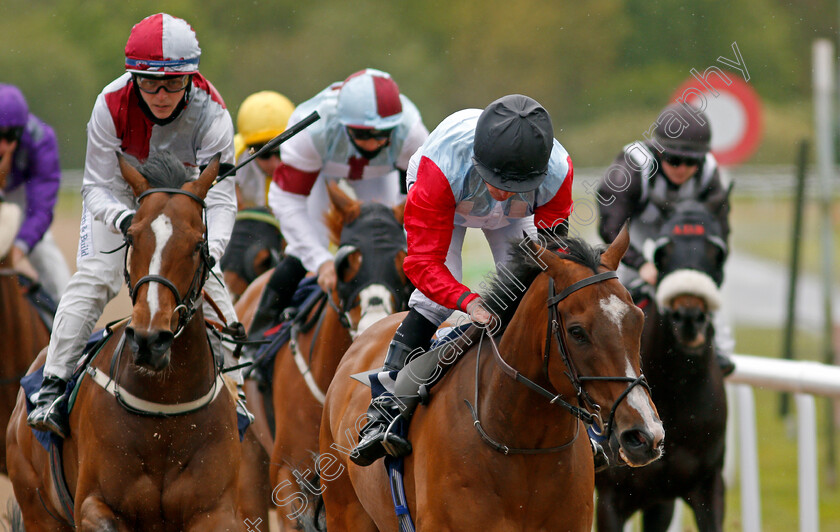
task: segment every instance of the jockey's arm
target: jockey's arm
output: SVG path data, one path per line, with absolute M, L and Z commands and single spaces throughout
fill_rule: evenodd
M 306 271 L 317 271 L 326 261 L 332 261 L 333 257 L 327 248 L 322 245 L 312 232 L 318 221 L 312 220 L 307 209 L 307 199 L 320 171 L 308 172 L 297 169 L 281 162 L 275 172 L 273 180 L 269 188 L 269 205 L 277 218 L 284 238 L 287 244 L 285 252 L 300 259 Z
M 610 167 L 601 182 L 596 196 L 600 211 L 599 233 L 604 242 L 609 244 L 614 241 L 623 226 L 640 207 L 639 203 L 641 198 L 642 184 L 642 177 L 639 171 L 629 167 L 622 151 Z M 639 269 L 645 262 L 643 254 L 632 241 L 621 262 L 634 269 Z M 628 185 L 626 182 L 628 173 L 631 177 Z
M 445 264 L 446 259 L 452 236 L 456 203 L 448 180 L 435 163 L 426 157 L 422 157 L 417 170 L 417 179 L 410 188 L 407 199 L 404 218 L 407 235 L 408 254 L 404 262 L 404 271 L 415 287 L 433 301 L 447 308 L 466 311 L 470 302 L 479 297 L 466 286 L 456 280 Z
M 97 98 L 92 114 L 87 126 L 87 142 L 82 191 L 85 207 L 94 218 L 106 224 L 114 233 L 119 233 L 119 224 L 127 216 L 133 213 L 133 209 L 128 206 L 133 196 L 127 183 L 123 180 L 119 171 L 116 153 L 121 151 L 121 142 L 117 135 L 113 119 L 108 109 L 104 95 L 100 94 Z
M 573 209 L 572 188 L 574 177 L 574 170 L 571 159 L 567 156 L 566 160 L 568 168 L 561 184 L 554 196 L 544 203 L 536 205 L 534 209 L 534 224 L 537 228 L 538 235 L 542 236 L 550 246 L 552 237 L 567 237 L 569 220 Z
M 219 263 L 229 241 L 235 220 L 237 209 L 234 176 L 223 180 L 210 188 L 205 198 L 209 249 L 210 255 Z M 196 160 L 201 170 L 208 164 L 217 153 L 221 153 L 219 175 L 232 168 L 234 161 L 233 126 L 229 114 L 225 113 L 218 116 L 203 133 L 201 147 L 196 154 Z
M 35 245 L 39 243 L 52 223 L 60 182 L 61 175 L 56 137 L 51 128 L 43 127 L 41 131 L 41 138 L 33 146 L 33 152 L 29 154 L 29 178 L 25 186 L 26 198 L 26 213 L 14 245 L 27 255 Z

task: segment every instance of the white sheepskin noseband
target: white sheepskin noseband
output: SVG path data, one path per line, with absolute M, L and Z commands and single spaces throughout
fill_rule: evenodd
M 656 300 L 661 310 L 667 308 L 675 297 L 682 295 L 691 295 L 699 297 L 705 300 L 709 311 L 713 312 L 719 309 L 721 304 L 721 296 L 718 287 L 710 276 L 697 270 L 681 269 L 673 272 L 664 277 L 659 283 L 656 290 Z

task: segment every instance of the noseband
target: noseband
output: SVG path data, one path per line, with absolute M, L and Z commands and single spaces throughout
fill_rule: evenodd
M 192 280 L 186 296 L 182 298 L 176 286 L 168 278 L 154 274 L 147 275 L 138 280 L 136 284 L 132 285 L 127 262 L 128 254 L 126 249 L 124 275 L 133 306 L 136 302 L 138 288 L 144 284 L 155 282 L 164 286 L 171 291 L 175 298 L 176 306 L 173 312 L 179 312 L 179 320 L 174 336 L 178 337 L 184 329 L 189 321 L 195 313 L 197 308 L 197 302 L 201 293 L 201 289 L 209 274 L 210 270 L 211 259 L 207 242 L 207 225 L 205 222 L 204 238 L 200 247 L 201 266 L 197 269 Z M 148 195 L 155 193 L 181 194 L 189 197 L 201 205 L 203 213 L 206 208 L 205 202 L 198 196 L 191 192 L 176 188 L 156 188 L 147 190 L 138 196 L 138 202 Z M 131 246 L 130 239 L 126 238 L 126 248 Z

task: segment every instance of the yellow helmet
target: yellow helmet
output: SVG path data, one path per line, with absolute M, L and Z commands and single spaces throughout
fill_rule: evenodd
M 235 153 L 237 158 L 248 146 L 265 143 L 272 139 L 285 130 L 289 119 L 295 107 L 288 98 L 274 91 L 267 90 L 254 93 L 245 99 L 238 110 L 237 119 L 238 140 Z

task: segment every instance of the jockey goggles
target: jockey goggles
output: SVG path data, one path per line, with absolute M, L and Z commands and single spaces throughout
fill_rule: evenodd
M 662 157 L 663 161 L 674 167 L 678 167 L 684 164 L 687 166 L 698 166 L 702 162 L 702 158 L 693 157 L 685 156 L 663 153 Z
M 393 129 L 370 129 L 354 128 L 348 126 L 347 129 L 349 135 L 355 140 L 364 141 L 373 139 L 376 140 L 385 140 L 389 139 Z
M 138 88 L 142 91 L 149 94 L 157 94 L 162 89 L 168 93 L 177 93 L 185 89 L 188 85 L 190 76 L 188 75 L 160 77 L 158 76 L 151 77 L 134 75 L 134 81 Z
M 0 140 L 5 140 L 9 142 L 14 142 L 20 139 L 23 131 L 23 127 L 2 127 L 0 130 Z

